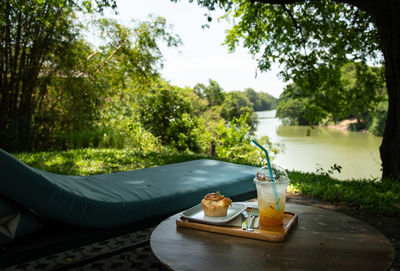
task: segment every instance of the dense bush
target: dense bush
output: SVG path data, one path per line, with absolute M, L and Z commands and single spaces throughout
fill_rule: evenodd
M 255 132 L 258 122 L 257 117 L 255 113 L 253 113 L 252 104 L 243 92 L 236 91 L 232 91 L 225 94 L 225 98 L 221 106 L 220 111 L 220 116 L 224 119 L 229 122 L 242 116 L 247 115 L 246 119 L 246 123 L 250 128 L 249 132 Z
M 257 164 L 261 164 L 267 162 L 263 159 L 264 155 L 262 151 L 251 143 L 251 129 L 247 122 L 248 114 L 246 114 L 237 119 L 235 117 L 232 121 L 227 123 L 221 122 L 218 128 L 218 139 L 216 149 L 216 153 L 219 158 L 227 159 L 231 161 L 244 163 L 242 162 Z M 273 147 L 267 136 L 265 136 L 258 140 L 261 145 L 268 146 L 272 153 L 277 153 L 278 149 Z
M 184 90 L 170 85 L 164 82 L 160 82 L 152 86 L 151 90 L 139 100 L 139 112 L 140 120 L 144 127 L 156 137 L 159 138 L 162 144 L 170 146 L 179 150 L 191 150 L 197 152 L 203 148 L 200 146 L 202 131 L 201 123 L 193 113 L 194 110 Z

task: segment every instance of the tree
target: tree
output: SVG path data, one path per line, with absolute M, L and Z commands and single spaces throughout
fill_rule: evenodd
M 190 101 L 189 95 L 183 90 L 177 87 L 172 86 L 165 82 L 160 81 L 152 85 L 150 90 L 139 100 L 139 113 L 141 122 L 147 130 L 151 132 L 154 136 L 159 137 L 162 143 L 173 147 L 179 150 L 187 150 L 200 151 L 199 141 L 201 134 L 199 131 L 201 128 L 198 120 L 193 113 L 194 109 Z
M 384 101 L 386 96 L 386 90 L 384 80 L 384 75 L 383 68 L 379 67 L 371 67 L 364 65 L 361 63 L 347 63 L 341 70 L 342 74 L 341 79 L 343 87 L 344 104 L 342 108 L 342 115 L 346 117 L 351 116 L 357 118 L 359 126 L 361 119 L 365 125 L 368 121 L 367 118 L 369 118 L 375 111 L 380 102 Z
M 54 66 L 51 58 L 66 50 L 76 36 L 77 31 L 74 27 L 74 19 L 72 15 L 78 10 L 89 12 L 100 12 L 106 7 L 116 7 L 115 0 L 73 1 L 75 0 L 53 0 L 49 1 L 35 0 L 22 1 L 10 0 L 3 3 L 0 7 L 0 88 L 0 146 L 9 150 L 27 149 L 31 143 L 33 114 L 44 95 L 45 88 L 39 88 L 40 82 L 39 77 L 47 74 L 53 70 Z
M 310 103 L 307 98 L 302 96 L 302 90 L 294 83 L 288 85 L 281 94 L 279 103 L 277 107 L 277 116 L 281 118 L 287 118 L 293 122 L 303 125 L 320 123 L 324 118 L 329 117 L 335 121 L 346 118 L 357 118 L 358 122 L 356 126 L 360 129 L 365 129 L 380 102 L 385 101 L 386 97 L 386 92 L 382 73 L 383 69 L 378 67 L 371 67 L 358 63 L 347 63 L 339 70 L 334 84 L 337 87 L 333 93 L 320 91 L 319 95 L 323 97 L 319 103 Z M 324 83 L 330 85 L 330 80 Z
M 378 53 L 382 52 L 385 65 L 385 74 L 389 104 L 386 124 L 380 151 L 383 169 L 382 176 L 400 178 L 400 62 L 396 60 L 400 59 L 400 2 L 392 0 L 346 0 L 324 1 L 284 0 L 198 0 L 199 4 L 213 11 L 218 6 L 233 14 L 237 22 L 228 35 L 226 41 L 232 51 L 240 41 L 254 54 L 262 53 L 259 63 L 259 69 L 264 70 L 269 69 L 272 61 L 277 61 L 285 64 L 286 68 L 282 75 L 287 79 L 294 78 L 296 83 L 305 93 L 311 101 L 318 101 L 320 92 L 323 88 L 322 84 L 325 79 L 322 75 L 331 77 L 349 57 L 354 61 L 358 60 L 365 63 L 368 58 L 380 59 Z
M 250 88 L 246 88 L 244 91 L 244 93 L 247 98 L 252 104 L 253 109 L 256 111 L 260 109 L 261 107 L 261 100 L 258 96 L 257 92 L 254 89 Z
M 124 26 L 115 20 L 109 19 L 100 19 L 95 23 L 101 31 L 101 37 L 103 41 L 107 41 L 94 53 L 99 52 L 101 63 L 98 68 L 98 72 L 102 71 L 107 77 L 107 81 L 112 81 L 115 88 L 123 88 L 127 78 L 134 81 L 137 89 L 146 88 L 150 85 L 151 81 L 160 76 L 159 73 L 163 66 L 163 57 L 158 43 L 162 41 L 169 47 L 177 47 L 183 44 L 178 35 L 173 34 L 171 26 L 167 24 L 166 19 L 162 17 L 149 16 L 148 20 L 140 22 L 135 21 L 135 25 L 131 27 Z
M 84 26 L 79 24 L 75 14 L 79 11 L 86 15 L 92 12 L 100 12 L 104 6 L 116 5 L 113 0 L 71 1 L 56 0 L 48 1 L 32 0 L 28 1 L 9 1 L 0 7 L 0 52 L 1 56 L 0 87 L 0 147 L 12 151 L 51 148 L 63 148 L 66 140 L 72 133 L 81 133 L 85 131 L 96 132 L 101 116 L 103 105 L 118 100 L 120 108 L 128 101 L 132 102 L 132 97 L 149 86 L 151 81 L 158 77 L 164 59 L 158 44 L 162 41 L 169 46 L 178 46 L 182 43 L 179 38 L 171 32 L 171 27 L 166 24 L 166 19 L 159 17 L 150 17 L 148 21 L 138 22 L 132 27 L 122 25 L 116 21 L 103 18 L 92 23 L 90 31 L 100 30 L 102 44 L 95 46 L 85 41 L 80 31 Z
M 221 86 L 215 81 L 211 79 L 209 79 L 209 85 L 207 86 L 201 83 L 196 84 L 196 86 L 194 86 L 194 91 L 200 98 L 204 98 L 208 101 L 209 107 L 215 106 L 217 105 L 221 105 L 224 99 L 223 90 Z
M 246 116 L 246 120 L 247 124 L 250 128 L 250 132 L 254 133 L 256 129 L 258 123 L 256 114 L 254 113 L 252 108 L 253 104 L 249 100 L 243 92 L 237 91 L 232 91 L 225 94 L 225 98 L 223 102 L 221 107 L 220 116 L 228 122 L 232 121 L 234 119 L 238 119 L 242 116 Z
M 276 116 L 282 119 L 286 118 L 289 122 L 289 124 L 308 125 L 313 125 L 317 124 L 324 118 L 328 115 L 328 112 L 316 104 L 310 104 L 307 99 L 301 96 L 301 90 L 295 83 L 291 83 L 285 87 L 284 91 L 281 93 L 277 108 L 276 109 Z
M 247 97 L 253 105 L 253 110 L 256 111 L 260 111 L 271 110 L 275 108 L 277 104 L 277 99 L 269 94 L 264 92 L 257 92 L 253 89 L 251 88 L 247 88 L 243 91 Z

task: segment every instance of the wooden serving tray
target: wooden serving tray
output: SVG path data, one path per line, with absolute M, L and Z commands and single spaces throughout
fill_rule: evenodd
M 205 224 L 188 220 L 182 217 L 176 220 L 177 227 L 190 228 L 205 231 L 224 234 L 248 238 L 261 240 L 265 241 L 276 242 L 280 242 L 285 241 L 288 235 L 291 231 L 297 225 L 298 219 L 298 215 L 290 212 L 285 212 L 284 220 L 282 225 L 276 226 L 272 226 L 260 228 L 255 228 L 253 232 L 248 231 L 244 230 L 240 227 L 236 226 L 216 225 Z

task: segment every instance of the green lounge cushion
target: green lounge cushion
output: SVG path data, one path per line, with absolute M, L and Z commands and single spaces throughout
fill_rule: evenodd
M 204 159 L 117 173 L 86 176 L 70 176 L 54 174 L 36 169 L 28 166 L 6 152 L 0 149 L 0 168 L 3 177 L 0 183 L 0 193 L 22 205 L 30 208 L 45 216 L 64 222 L 81 226 L 101 228 L 119 226 L 179 211 L 199 203 L 206 193 L 220 191 L 226 196 L 232 197 L 254 192 L 255 187 L 252 181 L 258 168 L 213 160 Z
M 19 206 L 16 204 L 0 196 L 0 245 L 3 245 L 16 238 L 33 232 L 41 227 L 40 223 L 34 214 L 33 214 L 28 210 Z

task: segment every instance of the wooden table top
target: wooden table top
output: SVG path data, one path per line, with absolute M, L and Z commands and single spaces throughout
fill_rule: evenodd
M 333 211 L 315 207 L 286 203 L 286 211 L 299 214 L 298 225 L 289 235 L 285 242 L 276 243 L 190 229 L 177 227 L 176 222 L 180 214 L 173 215 L 158 225 L 154 230 L 151 236 L 150 242 L 153 252 L 160 261 L 173 270 L 311 270 L 388 270 L 394 259 L 394 249 L 386 237 L 374 228 L 352 217 Z

